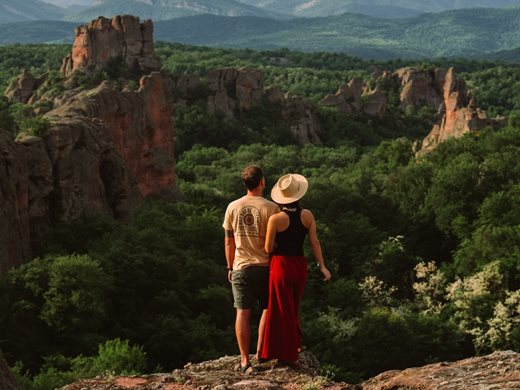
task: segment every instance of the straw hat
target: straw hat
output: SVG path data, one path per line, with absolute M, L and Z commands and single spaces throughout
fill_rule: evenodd
M 307 179 L 303 176 L 298 174 L 287 174 L 279 178 L 279 179 L 273 188 L 271 192 L 271 197 L 276 203 L 283 204 L 288 204 L 296 201 L 302 198 L 306 192 L 308 188 L 308 183 Z

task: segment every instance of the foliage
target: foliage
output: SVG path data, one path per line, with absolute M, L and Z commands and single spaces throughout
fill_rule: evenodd
M 146 366 L 146 354 L 140 346 L 130 346 L 128 340 L 113 339 L 115 340 L 107 340 L 105 343 L 99 344 L 97 355 L 88 357 L 81 355 L 71 358 L 66 357 L 62 355 L 55 355 L 47 357 L 44 364 L 36 375 L 32 376 L 28 372 L 24 372 L 23 367 L 20 362 L 14 367 L 14 371 L 17 377 L 19 382 L 24 390 L 52 390 L 79 379 L 92 377 L 100 375 L 110 376 L 119 375 L 137 375 L 143 373 Z
M 38 136 L 42 136 L 49 130 L 50 126 L 50 121 L 46 118 L 42 116 L 36 116 L 34 117 L 25 119 L 21 121 L 20 126 L 20 130 L 18 136 L 21 137 L 27 135 Z
M 513 125 L 498 131 L 485 130 L 442 143 L 436 150 L 417 160 L 412 145 L 431 128 L 431 112 L 403 112 L 391 109 L 384 118 L 351 117 L 326 108 L 318 109 L 323 145 L 296 145 L 278 106 L 263 101 L 235 120 L 219 113 L 208 114 L 205 104 L 208 92 L 204 80 L 199 89 L 188 92 L 188 106 L 176 105 L 175 115 L 176 181 L 186 201 L 174 204 L 149 199 L 126 220 L 113 220 L 105 216 L 85 215 L 68 224 L 57 224 L 41 243 L 38 258 L 0 277 L 0 329 L 3 351 L 10 362 L 20 361 L 18 372 L 29 389 L 48 389 L 82 376 L 116 372 L 142 372 L 179 367 L 189 361 L 199 361 L 237 352 L 233 331 L 234 311 L 222 257 L 222 219 L 227 203 L 245 194 L 239 175 L 244 166 L 254 163 L 264 167 L 268 189 L 285 172 L 299 172 L 307 177 L 311 186 L 302 203 L 315 215 L 326 263 L 333 272 L 333 281 L 323 285 L 318 271 L 311 267 L 301 310 L 305 344 L 338 379 L 357 381 L 386 369 L 395 369 L 443 360 L 452 360 L 497 349 L 519 348 L 520 227 L 520 128 Z M 341 54 L 297 53 L 285 49 L 262 51 L 198 48 L 160 43 L 158 50 L 170 71 L 206 74 L 211 67 L 231 65 L 258 66 L 266 71 L 267 84 L 278 84 L 284 89 L 316 100 L 354 76 L 366 76 L 373 67 L 395 70 L 409 61 L 367 62 Z M 458 61 L 472 83 L 484 80 L 485 88 L 474 90 L 497 114 L 518 110 L 514 87 L 488 91 L 496 80 L 493 71 L 514 85 L 519 70 L 514 66 Z M 0 127 L 26 129 L 36 123 L 37 135 L 45 132 L 46 120 L 34 115 L 31 105 L 0 102 Z M 119 83 L 120 62 L 114 61 L 108 71 L 88 76 L 75 75 L 77 85 L 87 87 L 112 76 Z M 2 53 L 17 54 L 27 63 L 14 61 L 13 68 L 31 63 L 26 52 L 45 52 L 44 48 L 6 47 Z M 60 75 L 52 71 L 41 93 L 56 96 L 64 86 Z M 426 69 L 455 62 L 441 61 L 413 64 Z M 395 109 L 398 91 L 388 97 Z M 310 247 L 305 248 L 309 264 L 313 264 Z M 33 63 L 38 70 L 47 65 Z

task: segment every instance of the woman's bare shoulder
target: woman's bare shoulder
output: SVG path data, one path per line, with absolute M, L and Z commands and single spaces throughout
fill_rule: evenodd
M 309 209 L 302 209 L 301 216 L 302 221 L 305 226 L 308 227 L 314 222 L 314 217 L 312 213 Z

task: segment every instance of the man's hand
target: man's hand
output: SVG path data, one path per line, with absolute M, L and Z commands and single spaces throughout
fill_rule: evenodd
M 232 270 L 228 270 L 228 280 L 231 284 L 232 282 L 232 275 L 233 271 Z

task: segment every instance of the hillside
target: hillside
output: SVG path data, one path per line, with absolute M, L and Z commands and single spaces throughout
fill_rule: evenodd
M 190 1 L 176 0 L 157 0 L 145 2 L 138 0 L 105 0 L 99 2 L 92 7 L 85 10 L 79 13 L 67 16 L 66 19 L 72 21 L 89 21 L 100 15 L 108 17 L 121 14 L 129 14 L 138 16 L 142 19 L 153 19 L 154 21 L 165 20 L 194 15 L 207 14 L 226 16 L 255 16 L 269 18 L 280 18 L 281 16 L 267 10 L 261 9 L 233 0 L 194 0 Z
M 449 10 L 479 7 L 492 8 L 504 8 L 520 5 L 520 0 L 461 0 L 457 1 L 441 0 L 434 1 L 420 0 L 363 0 L 316 0 L 312 1 L 306 0 L 291 0 L 287 1 L 265 0 L 260 1 L 252 0 L 238 0 L 243 3 L 254 5 L 272 11 L 302 17 L 311 17 L 337 15 L 348 12 L 353 13 L 359 13 L 371 16 L 387 18 L 400 18 L 414 16 L 424 13 L 441 12 Z
M 61 19 L 64 15 L 64 11 L 62 8 L 37 0 L 26 0 L 22 1 L 14 0 L 0 0 L 0 23 L 14 22 L 34 20 L 52 20 Z
M 310 52 L 327 51 L 344 53 L 370 59 L 453 57 L 493 58 L 492 53 L 515 50 L 520 44 L 520 7 L 511 10 L 495 9 L 476 9 L 449 11 L 437 14 L 426 14 L 406 19 L 384 19 L 352 14 L 347 14 L 322 18 L 300 18 L 289 20 L 277 20 L 252 16 L 235 17 L 211 15 L 200 15 L 162 21 L 155 23 L 155 38 L 160 41 L 217 47 L 268 49 L 288 48 L 294 50 Z M 62 42 L 71 42 L 70 27 L 75 24 L 48 22 L 34 22 L 21 24 L 8 24 L 0 33 L 0 44 Z M 151 9 L 147 4 L 134 1 L 134 5 L 140 6 L 145 17 Z M 514 52 L 506 59 L 514 61 L 518 59 Z M 503 58 L 501 53 L 497 58 Z
M 73 30 L 78 23 L 58 21 L 34 21 L 30 22 L 24 22 L 4 24 L 0 30 L 0 45 L 20 44 L 41 43 L 71 43 L 73 39 L 70 35 L 71 28 Z
M 286 21 L 276 21 L 248 18 L 234 19 L 207 15 L 157 23 L 156 36 L 157 40 L 226 47 L 265 49 L 287 48 L 303 51 L 337 51 L 368 58 L 382 59 L 399 58 L 449 57 L 476 56 L 502 50 L 510 50 L 516 48 L 520 39 L 520 29 L 517 22 L 520 15 L 520 9 L 510 10 L 494 10 L 471 9 L 424 15 L 413 18 L 395 20 L 379 19 L 353 14 L 347 14 L 325 18 L 297 19 Z

